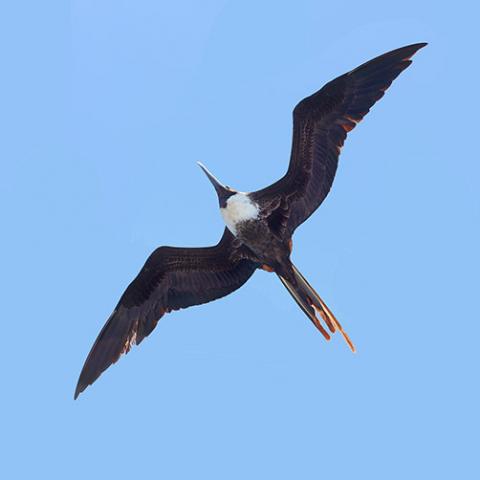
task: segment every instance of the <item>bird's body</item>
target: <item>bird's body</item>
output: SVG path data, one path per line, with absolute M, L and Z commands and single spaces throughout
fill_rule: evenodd
M 217 246 L 201 248 L 160 247 L 153 252 L 136 278 L 127 288 L 114 311 L 101 331 L 88 356 L 78 381 L 75 398 L 121 355 L 149 335 L 163 315 L 174 310 L 204 303 L 225 296 L 242 286 L 258 268 L 275 272 L 302 310 L 328 341 L 330 334 L 340 331 L 353 351 L 354 346 L 338 321 L 320 297 L 291 262 L 292 236 L 296 228 L 308 218 L 324 200 L 332 185 L 341 148 L 347 135 L 383 95 L 394 79 L 411 63 L 410 58 L 426 44 L 415 44 L 386 53 L 335 79 L 296 106 L 293 113 L 294 124 L 291 158 L 287 173 L 280 180 L 261 190 L 249 193 L 240 192 L 221 184 L 204 166 L 200 165 L 216 189 L 221 214 L 227 227 Z
M 248 193 L 238 192 L 228 199 L 224 208 L 220 207 L 220 211 L 228 229 L 242 244 L 250 250 L 252 257 L 259 263 L 274 269 L 277 264 L 287 260 L 290 254 L 290 250 L 285 242 L 274 233 L 268 224 L 268 218 L 263 213 L 260 205 L 255 202 Z

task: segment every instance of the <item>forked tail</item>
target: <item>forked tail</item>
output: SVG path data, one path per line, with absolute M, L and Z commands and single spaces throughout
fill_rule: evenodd
M 316 327 L 322 334 L 326 340 L 330 340 L 330 335 L 316 316 L 314 312 L 318 312 L 325 323 L 329 331 L 332 333 L 339 331 L 352 351 L 355 352 L 355 347 L 349 337 L 333 314 L 320 297 L 303 276 L 292 263 L 293 271 L 296 283 L 295 285 L 288 281 L 283 276 L 278 275 L 281 281 L 286 288 L 300 307 Z

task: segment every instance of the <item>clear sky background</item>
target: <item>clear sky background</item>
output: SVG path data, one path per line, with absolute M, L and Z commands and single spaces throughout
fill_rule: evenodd
M 0 18 L 2 79 L 0 163 L 2 338 L 0 361 L 2 383 L 0 453 L 3 479 L 158 478 L 167 479 L 364 479 L 479 478 L 479 266 L 480 221 L 478 133 L 479 96 L 478 11 L 475 2 L 385 1 L 118 1 L 81 0 L 68 2 L 4 2 Z M 201 160 L 223 181 L 241 190 L 255 190 L 277 179 L 287 168 L 291 138 L 291 112 L 295 104 L 333 78 L 390 49 L 421 41 L 429 42 L 346 142 L 333 190 L 321 208 L 295 235 L 293 260 L 330 305 L 357 345 L 358 353 L 353 356 L 338 336 L 327 344 L 294 303 L 275 276 L 258 271 L 243 289 L 220 301 L 165 316 L 148 340 L 118 362 L 74 403 L 72 391 L 91 344 L 122 293 L 153 249 L 161 245 L 214 245 L 223 231 L 214 190 L 194 162 Z

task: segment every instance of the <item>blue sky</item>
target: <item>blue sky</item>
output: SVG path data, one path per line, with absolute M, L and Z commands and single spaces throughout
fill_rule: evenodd
M 475 143 L 478 112 L 478 9 L 473 2 L 363 2 L 117 1 L 81 0 L 68 2 L 15 2 L 2 6 L 0 42 L 4 64 L 2 83 L 0 207 L 3 227 L 1 251 L 3 306 L 1 425 L 2 474 L 8 479 L 47 478 L 288 479 L 478 478 L 478 306 L 480 218 L 479 182 L 480 164 Z M 72 398 L 79 371 L 93 340 L 123 291 L 156 245 L 208 245 L 217 242 L 223 229 L 214 191 L 194 162 L 201 160 L 223 181 L 241 190 L 254 190 L 276 180 L 287 168 L 291 138 L 291 111 L 298 101 L 338 75 L 385 51 L 421 40 L 430 42 L 346 142 L 333 190 L 321 208 L 294 236 L 294 262 L 331 306 L 357 345 L 358 353 L 353 356 L 338 337 L 327 345 L 273 276 L 259 271 L 243 289 L 223 300 L 165 316 L 149 339 L 114 366 L 75 403 Z

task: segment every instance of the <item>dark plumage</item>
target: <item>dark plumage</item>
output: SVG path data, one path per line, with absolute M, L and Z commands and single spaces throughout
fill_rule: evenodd
M 76 387 L 75 398 L 103 372 L 134 344 L 139 344 L 155 327 L 160 318 L 171 311 L 205 303 L 224 296 L 241 287 L 258 267 L 275 272 L 303 311 L 328 340 L 329 335 L 316 316 L 317 311 L 331 333 L 340 330 L 353 351 L 353 345 L 337 320 L 319 296 L 290 261 L 291 238 L 296 228 L 310 216 L 327 196 L 333 182 L 341 148 L 347 135 L 383 95 L 394 79 L 411 63 L 410 58 L 426 43 L 420 43 L 398 49 L 378 57 L 328 83 L 319 91 L 301 101 L 295 108 L 293 114 L 293 139 L 290 164 L 286 175 L 270 186 L 247 195 L 224 186 L 202 166 L 217 191 L 221 211 L 227 225 L 222 238 L 216 246 L 203 248 L 185 248 L 161 247 L 153 252 L 138 275 L 128 287 L 95 342 L 86 360 Z
M 217 246 L 201 248 L 188 248 L 160 247 L 151 254 L 140 272 L 127 288 L 116 307 L 99 334 L 87 358 L 76 387 L 75 398 L 105 370 L 123 354 L 128 352 L 133 344 L 139 344 L 155 327 L 158 321 L 165 313 L 195 305 L 199 305 L 225 296 L 239 288 L 251 277 L 258 265 L 246 256 L 242 245 L 235 241 L 233 236 L 226 228 L 223 235 Z
M 331 188 L 338 164 L 338 158 L 348 132 L 356 126 L 383 95 L 394 79 L 411 64 L 410 58 L 427 43 L 419 43 L 391 51 L 368 62 L 326 84 L 322 89 L 298 103 L 293 112 L 293 138 L 290 164 L 285 176 L 273 184 L 252 194 L 253 199 L 260 202 L 271 202 L 272 214 L 276 214 L 274 224 L 290 234 L 314 212 L 326 197 Z

